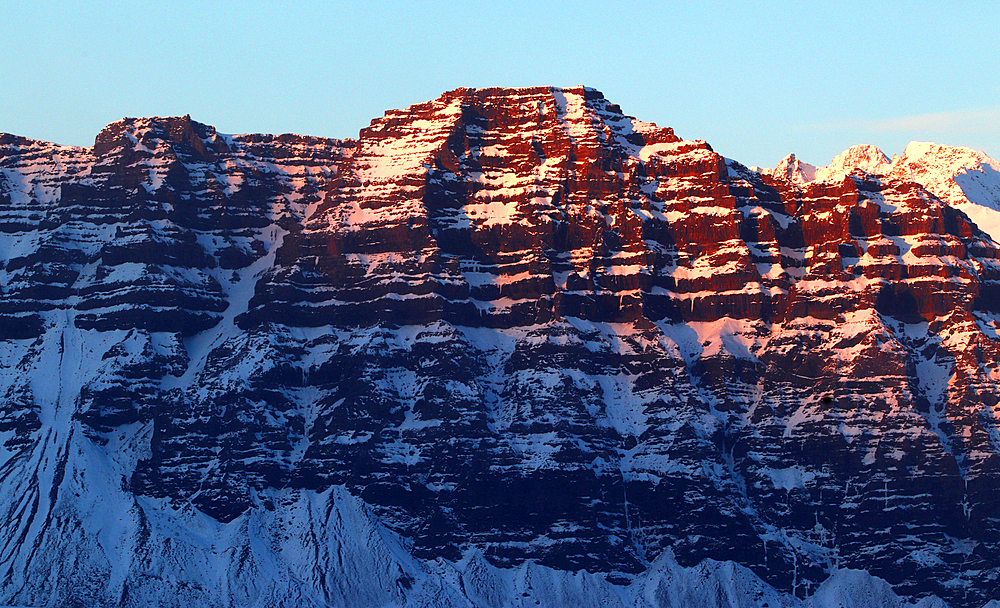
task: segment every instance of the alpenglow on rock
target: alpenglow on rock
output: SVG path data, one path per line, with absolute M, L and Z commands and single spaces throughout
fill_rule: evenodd
M 0 604 L 86 606 L 521 606 L 693 606 L 819 606 L 842 601 L 940 604 L 977 608 L 1000 596 L 1000 432 L 993 412 L 1000 398 L 1000 265 L 997 244 L 962 212 L 905 172 L 881 170 L 887 159 L 867 148 L 842 157 L 839 177 L 801 164 L 777 174 L 753 171 L 671 131 L 632 119 L 591 88 L 461 89 L 376 119 L 353 140 L 261 135 L 226 136 L 187 117 L 126 119 L 103 129 L 92 148 L 73 148 L 0 134 L 0 509 Z

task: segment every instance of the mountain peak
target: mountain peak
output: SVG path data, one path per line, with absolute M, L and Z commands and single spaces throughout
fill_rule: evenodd
M 1000 240 L 1000 163 L 981 152 L 970 148 L 914 141 L 907 145 L 901 155 L 894 155 L 891 161 L 878 147 L 868 144 L 852 146 L 834 158 L 829 165 L 814 170 L 811 175 L 808 171 L 793 169 L 800 166 L 812 167 L 798 161 L 792 153 L 772 169 L 759 169 L 760 173 L 789 182 L 801 185 L 809 182 L 840 181 L 858 169 L 870 175 L 915 182 L 939 198 L 969 215 L 977 225 L 995 239 Z
M 910 141 L 904 149 L 903 155 L 913 157 L 931 155 L 935 156 L 952 155 L 975 156 L 981 158 L 986 157 L 985 153 L 963 146 L 953 146 L 931 142 L 915 141 Z
M 810 164 L 800 161 L 793 152 L 780 161 L 773 171 L 775 176 L 795 183 L 804 184 L 816 180 L 816 167 Z
M 890 160 L 881 149 L 873 145 L 867 144 L 860 144 L 849 148 L 834 158 L 824 171 L 818 175 L 816 179 L 826 179 L 830 178 L 841 179 L 856 169 L 862 169 L 869 173 L 878 173 L 884 165 L 890 164 Z
M 214 127 L 192 120 L 190 114 L 185 116 L 165 117 L 156 116 L 135 118 L 127 117 L 110 124 L 100 131 L 95 139 L 94 152 L 96 156 L 104 156 L 116 148 L 141 146 L 147 148 L 154 148 L 162 141 L 180 146 L 182 151 L 201 160 L 211 160 L 225 143 L 218 135 Z

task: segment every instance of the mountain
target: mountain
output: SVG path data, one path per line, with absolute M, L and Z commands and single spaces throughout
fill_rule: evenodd
M 762 168 L 754 166 L 751 170 L 769 175 L 771 178 L 780 179 L 801 185 L 813 181 L 817 179 L 816 171 L 817 167 L 808 163 L 802 162 L 794 154 L 790 154 L 783 159 L 779 163 L 775 168 L 771 169 Z
M 187 117 L 126 119 L 105 127 L 89 149 L 0 135 L 0 509 L 0 603 L 71 606 L 759 606 L 980 606 L 1000 597 L 1000 430 L 993 412 L 1000 398 L 1000 266 L 997 243 L 964 213 L 907 175 L 852 170 L 839 179 L 792 179 L 751 170 L 667 129 L 630 118 L 593 88 L 461 89 L 376 119 L 352 141 L 285 135 L 224 135 Z M 881 168 L 885 159 L 866 148 L 840 162 Z
M 818 168 L 798 160 L 791 154 L 772 169 L 752 167 L 757 171 L 774 178 L 803 184 L 813 181 L 840 181 L 855 170 L 861 170 L 869 175 L 915 182 L 945 202 L 963 212 L 994 239 L 1000 239 L 1000 163 L 983 153 L 969 148 L 946 146 L 931 143 L 911 142 L 901 155 L 890 160 L 878 147 L 868 145 L 854 146 L 839 155 L 826 167 Z

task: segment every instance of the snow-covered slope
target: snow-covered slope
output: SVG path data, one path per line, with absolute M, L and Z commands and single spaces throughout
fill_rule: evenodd
M 966 213 L 978 226 L 996 239 L 1000 238 L 1000 163 L 981 152 L 967 148 L 946 146 L 929 143 L 912 142 L 905 149 L 902 155 L 894 159 L 891 171 L 896 175 L 914 180 L 945 201 Z
M 224 135 L 187 117 L 127 119 L 108 126 L 89 149 L 0 136 L 0 603 L 72 606 L 730 606 L 935 605 L 937 595 L 957 608 L 978 608 L 1000 594 L 1000 433 L 992 411 L 1000 394 L 1000 266 L 997 245 L 964 215 L 909 178 L 871 173 L 886 162 L 875 150 L 859 148 L 835 163 L 842 179 L 818 179 L 799 163 L 800 183 L 770 178 L 716 155 L 708 144 L 629 117 L 591 88 L 461 89 L 376 119 L 352 142 L 298 136 Z

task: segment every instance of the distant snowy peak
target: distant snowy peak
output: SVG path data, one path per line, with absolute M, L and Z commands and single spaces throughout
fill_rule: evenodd
M 870 173 L 879 174 L 887 170 L 892 161 L 877 147 L 870 145 L 857 145 L 848 149 L 833 159 L 829 165 L 824 167 L 818 167 L 802 161 L 793 154 L 790 154 L 780 161 L 774 169 L 764 169 L 760 172 L 795 183 L 803 184 L 815 181 L 839 181 L 858 168 Z
M 942 145 L 928 142 L 910 142 L 906 147 L 902 155 L 896 159 L 895 164 L 909 167 L 915 170 L 919 168 L 940 172 L 944 171 L 956 173 L 962 169 L 981 164 L 991 164 L 997 167 L 997 162 L 983 152 L 964 147 Z
M 829 165 L 817 170 L 816 180 L 839 180 L 859 168 L 871 174 L 880 174 L 887 170 L 891 163 L 890 159 L 876 146 L 864 144 L 850 147 L 832 160 Z
M 912 142 L 905 149 L 903 155 L 894 160 L 891 173 L 894 177 L 915 181 L 946 202 L 962 211 L 995 240 L 1000 241 L 1000 162 L 979 151 L 968 148 L 947 146 L 930 143 Z
M 816 167 L 810 164 L 802 162 L 794 154 L 790 154 L 782 159 L 774 169 L 764 169 L 760 172 L 795 183 L 803 184 L 816 180 Z
M 963 147 L 957 147 L 921 142 L 912 142 L 906 146 L 902 155 L 894 160 L 891 170 L 893 176 L 912 179 L 950 204 L 959 205 L 971 202 L 995 210 L 1000 210 L 1000 162 L 979 151 Z
M 879 175 L 886 173 L 891 169 L 892 161 L 876 146 L 864 144 L 852 146 L 834 158 L 828 166 L 817 167 L 799 160 L 794 154 L 790 154 L 783 159 L 773 168 L 754 168 L 760 173 L 795 183 L 803 184 L 815 181 L 839 181 L 857 169 L 861 169 L 868 173 Z
M 825 181 L 840 181 L 857 169 L 874 176 L 915 182 L 942 200 L 966 213 L 979 227 L 996 239 L 1000 239 L 1000 162 L 979 151 L 968 148 L 921 142 L 910 142 L 901 155 L 890 160 L 878 147 L 870 145 L 853 146 L 833 159 L 828 166 L 817 168 L 800 161 L 792 153 L 772 169 L 757 169 L 764 175 L 798 184 Z

